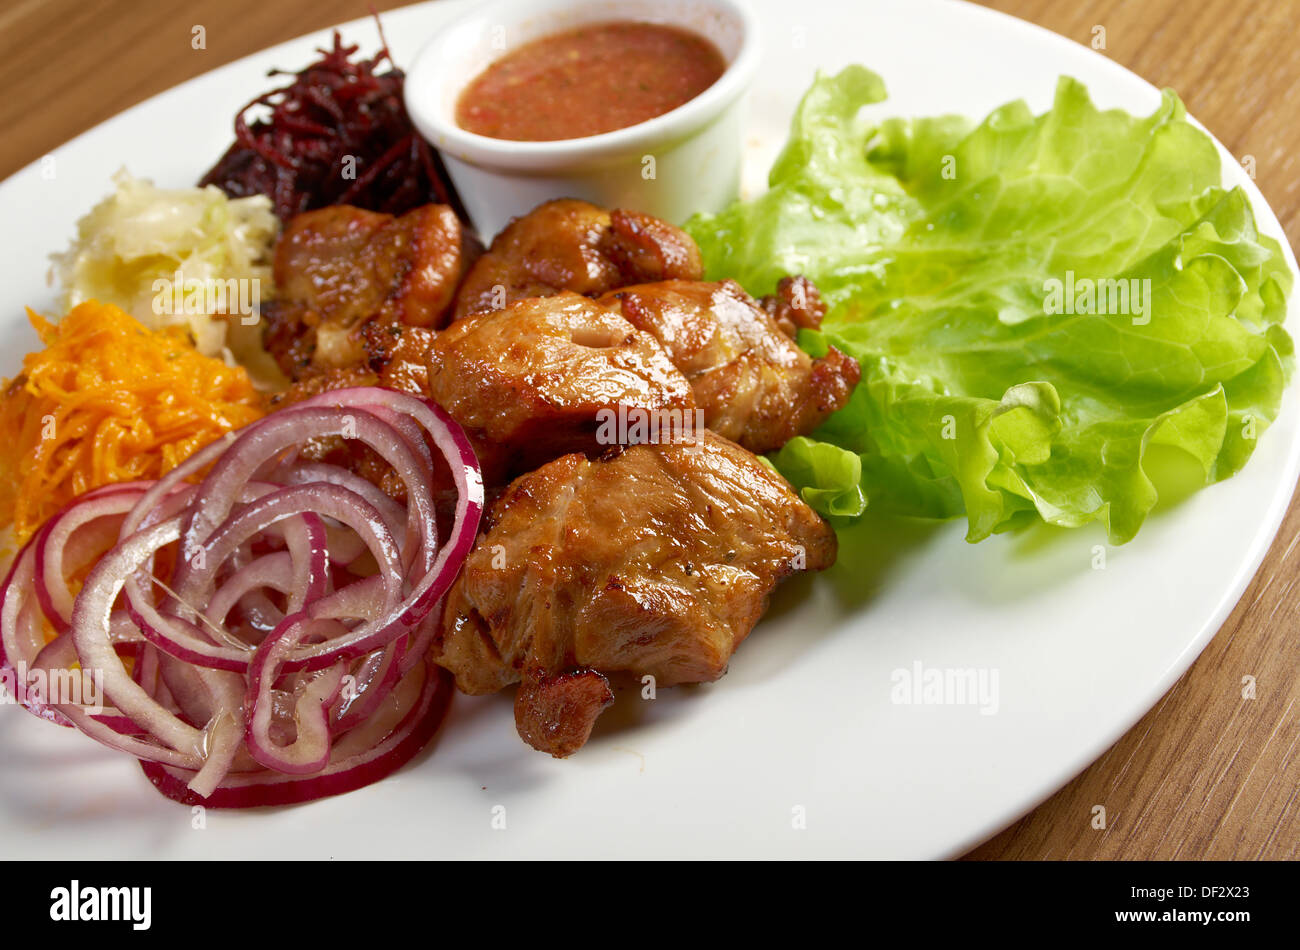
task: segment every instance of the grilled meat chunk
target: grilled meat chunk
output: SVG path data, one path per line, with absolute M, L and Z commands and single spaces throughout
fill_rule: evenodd
M 614 702 L 614 695 L 605 676 L 593 670 L 582 670 L 555 675 L 536 682 L 528 680 L 520 685 L 515 698 L 515 714 L 518 734 L 534 749 L 551 753 L 554 757 L 563 758 L 573 754 L 586 743 L 599 715 Z
M 446 598 L 433 659 L 453 673 L 460 690 L 480 695 L 521 681 L 526 685 L 515 706 L 519 734 L 536 748 L 565 756 L 584 740 L 605 701 L 595 683 L 584 677 L 578 686 L 555 678 L 586 671 L 654 676 L 660 686 L 715 680 L 725 672 L 731 655 L 760 618 L 777 581 L 801 569 L 820 570 L 834 562 L 836 535 L 782 478 L 736 444 L 707 431 L 693 444 L 669 443 L 614 450 L 594 461 L 581 454 L 569 454 L 515 480 L 491 507 L 485 529 Z
M 564 199 L 544 203 L 526 215 L 515 219 L 497 236 L 485 254 L 472 266 L 456 296 L 455 319 L 474 313 L 496 310 L 522 298 L 551 295 L 564 289 L 592 297 L 624 285 L 668 279 L 699 279 L 704 272 L 698 247 L 685 232 L 649 215 L 621 210 L 608 211 L 583 201 Z
M 313 369 L 301 374 L 299 379 L 284 391 L 272 397 L 272 408 L 282 408 L 326 391 L 357 386 L 382 386 L 414 395 L 427 395 L 427 356 L 434 339 L 434 332 L 426 328 L 394 324 L 386 325 L 370 322 L 360 327 L 361 353 L 358 362 L 329 369 Z
M 761 298 L 760 305 L 773 319 L 782 331 L 795 340 L 799 329 L 819 329 L 826 313 L 826 305 L 814 283 L 803 275 L 783 277 L 778 283 L 775 293 Z
M 811 432 L 848 400 L 861 375 L 857 362 L 832 346 L 824 357 L 812 360 L 781 328 L 777 320 L 732 280 L 717 283 L 672 280 L 626 287 L 599 298 L 598 303 L 618 308 L 631 324 L 653 335 L 663 346 L 672 362 L 690 381 L 707 427 L 757 453 L 778 449 L 792 437 Z M 785 320 L 811 320 L 821 302 L 810 282 L 805 282 L 797 311 L 790 300 L 781 312 Z M 771 305 L 775 311 L 783 304 L 776 300 Z
M 286 375 L 295 381 L 311 371 L 358 366 L 366 357 L 362 327 L 368 324 L 436 327 L 452 305 L 457 285 L 480 249 L 448 206 L 428 205 L 398 217 L 345 206 L 332 206 L 298 215 L 289 221 L 276 248 L 273 272 L 278 297 L 262 309 L 265 320 L 264 343 Z
M 427 357 L 436 337 L 435 331 L 426 327 L 400 324 L 387 324 L 371 321 L 362 326 L 362 335 L 365 364 L 377 377 L 375 384 L 417 396 L 428 396 Z
M 507 308 L 457 322 L 439 333 L 428 353 L 428 394 L 480 442 L 494 443 L 510 454 L 516 474 L 569 452 L 599 452 L 609 446 L 600 444 L 602 413 L 673 413 L 687 425 L 693 425 L 694 398 L 690 386 L 651 335 L 635 328 L 617 313 L 572 292 L 518 301 Z

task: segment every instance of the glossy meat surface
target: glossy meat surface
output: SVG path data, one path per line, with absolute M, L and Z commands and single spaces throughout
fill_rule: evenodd
M 725 672 L 731 655 L 765 611 L 769 596 L 779 580 L 799 570 L 821 570 L 834 562 L 836 535 L 782 478 L 736 444 L 705 431 L 696 444 L 638 445 L 592 460 L 581 454 L 567 455 L 515 480 L 489 510 L 487 526 L 447 597 L 434 659 L 453 673 L 461 691 L 478 694 L 494 692 L 522 679 L 529 691 L 515 708 L 523 738 L 548 752 L 545 735 L 574 735 L 562 722 L 546 726 L 547 716 L 592 717 L 592 685 L 567 700 L 548 686 L 555 677 L 580 671 L 654 676 L 658 686 L 715 680 Z
M 777 320 L 821 320 L 816 308 L 821 302 L 808 297 L 808 282 L 799 301 L 775 298 L 766 310 L 734 282 L 665 281 L 626 287 L 599 298 L 598 303 L 620 310 L 631 324 L 653 335 L 663 346 L 671 361 L 690 381 L 707 427 L 758 454 L 777 449 L 791 438 L 811 432 L 846 403 L 861 375 L 857 362 L 832 346 L 824 357 L 815 360 L 799 348 Z M 791 299 L 795 297 L 794 285 L 786 285 Z
M 685 232 L 649 215 L 621 210 L 608 211 L 583 201 L 562 199 L 548 202 L 512 222 L 493 241 L 486 253 L 471 268 L 458 292 L 455 309 L 456 319 L 475 313 L 499 309 L 514 301 L 568 290 L 587 296 L 595 296 L 628 284 L 669 279 L 699 279 L 704 271 L 698 247 Z
M 691 412 L 695 405 L 691 387 L 651 335 L 635 328 L 616 312 L 577 294 L 565 292 L 553 296 L 519 301 L 502 310 L 462 319 L 439 333 L 428 353 L 428 394 L 474 437 L 500 446 L 513 457 L 518 472 L 573 451 L 598 452 L 609 446 L 600 443 L 600 414 L 631 410 Z
M 430 327 L 439 325 L 451 307 L 458 284 L 478 250 L 449 206 L 429 205 L 397 217 L 346 206 L 333 206 L 301 214 L 290 220 L 276 248 L 273 272 L 278 296 L 262 310 L 266 323 L 264 342 L 284 372 L 294 381 L 311 371 L 356 367 L 366 357 L 362 327 L 368 324 Z

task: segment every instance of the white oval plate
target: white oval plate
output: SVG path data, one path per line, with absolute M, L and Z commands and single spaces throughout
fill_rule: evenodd
M 1234 606 L 1264 555 L 1287 507 L 1300 463 L 1295 389 L 1243 473 L 1150 520 L 1131 545 L 1106 549 L 1106 568 L 1092 569 L 1100 529 L 1033 533 L 967 545 L 961 523 L 929 528 L 877 525 L 854 541 L 878 548 L 874 569 L 789 583 L 720 683 L 661 692 L 653 703 L 625 693 L 581 754 L 561 762 L 526 748 L 515 734 L 509 697 L 457 698 L 436 743 L 399 774 L 354 794 L 290 809 L 195 814 L 157 795 L 133 762 L 11 708 L 0 714 L 0 853 L 7 857 L 724 857 L 937 857 L 958 854 L 1000 829 L 1065 783 L 1136 722 L 1192 663 Z M 1049 107 L 1058 73 L 1084 79 L 1098 104 L 1147 114 L 1158 104 L 1157 90 L 1096 52 L 1010 17 L 946 0 L 902 3 L 765 0 L 758 5 L 766 47 L 751 101 L 746 187 L 760 189 L 795 105 L 816 71 L 861 61 L 884 76 L 892 97 L 876 113 L 912 115 L 958 112 L 978 118 L 1010 99 L 1025 98 L 1036 111 Z M 3 372 L 12 373 L 35 342 L 21 308 L 50 306 L 46 255 L 66 246 L 77 218 L 110 190 L 110 176 L 120 165 L 167 186 L 192 184 L 229 144 L 234 110 L 265 88 L 268 67 L 298 68 L 329 38 L 324 32 L 276 47 L 187 82 L 97 127 L 55 151 L 50 180 L 37 162 L 0 185 L 0 267 L 4 273 Z M 916 665 L 997 672 L 997 706 L 906 705 L 891 703 L 892 672 Z M 385 29 L 399 64 L 463 4 L 447 0 L 383 14 Z M 1254 185 L 1225 150 L 1224 180 L 1248 189 L 1262 231 L 1288 242 Z M 375 26 L 364 19 L 343 27 L 345 39 L 376 47 Z

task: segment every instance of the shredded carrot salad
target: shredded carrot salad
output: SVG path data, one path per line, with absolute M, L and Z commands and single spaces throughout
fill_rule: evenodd
M 46 348 L 26 356 L 22 373 L 5 385 L 0 406 L 0 522 L 12 521 L 17 542 L 25 542 L 48 517 L 77 495 L 110 483 L 158 478 L 206 444 L 265 415 L 264 402 L 244 370 L 199 353 L 179 327 L 152 331 L 115 306 L 88 300 L 55 325 L 28 309 L 28 316 Z

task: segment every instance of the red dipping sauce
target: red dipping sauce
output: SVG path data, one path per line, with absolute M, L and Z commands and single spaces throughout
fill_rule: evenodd
M 728 65 L 718 49 L 706 38 L 681 28 L 641 22 L 622 21 L 592 24 L 547 36 L 520 47 L 488 66 L 462 92 L 456 108 L 456 123 L 468 131 L 498 139 L 522 141 L 550 141 L 585 137 L 626 128 L 671 111 L 699 95 L 719 79 Z

